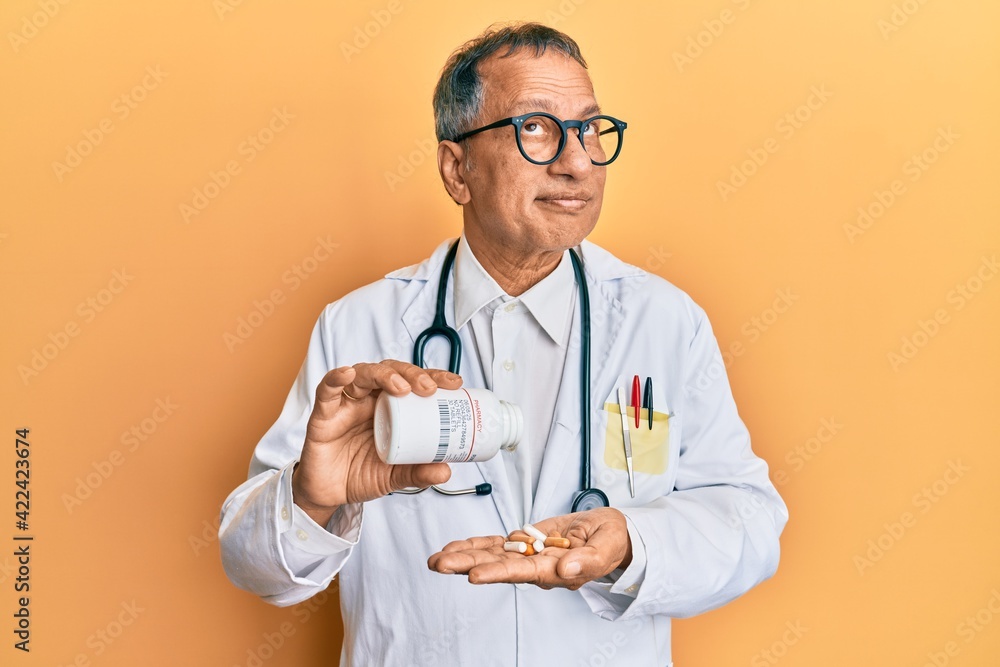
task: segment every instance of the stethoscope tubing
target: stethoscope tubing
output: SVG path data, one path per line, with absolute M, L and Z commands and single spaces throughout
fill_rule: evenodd
M 610 505 L 607 496 L 599 489 L 591 488 L 591 395 L 590 391 L 591 361 L 590 341 L 591 337 L 590 304 L 589 293 L 581 259 L 573 249 L 568 249 L 579 289 L 581 320 L 581 451 L 581 491 L 573 501 L 572 512 Z M 439 281 L 435 314 L 432 325 L 420 333 L 414 342 L 413 363 L 419 367 L 424 368 L 424 351 L 429 340 L 435 336 L 443 336 L 450 342 L 449 372 L 456 374 L 460 372 L 462 344 L 458 332 L 447 324 L 445 309 L 448 279 L 457 253 L 459 240 L 447 250 Z M 449 496 L 466 495 L 489 495 L 493 491 L 490 484 L 482 484 L 470 489 L 448 490 L 435 485 L 430 487 L 437 493 Z M 393 493 L 412 494 L 419 493 L 426 489 L 406 489 Z

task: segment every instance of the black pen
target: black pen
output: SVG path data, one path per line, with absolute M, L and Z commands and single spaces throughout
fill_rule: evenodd
M 651 377 L 647 377 L 644 388 L 643 402 L 643 406 L 647 411 L 648 425 L 648 429 L 652 431 L 653 421 L 653 403 L 652 382 Z

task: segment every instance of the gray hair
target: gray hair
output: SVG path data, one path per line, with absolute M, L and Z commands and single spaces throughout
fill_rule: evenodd
M 443 70 L 434 91 L 433 100 L 436 134 L 438 141 L 451 140 L 468 130 L 479 114 L 483 100 L 483 89 L 482 80 L 477 70 L 478 64 L 504 47 L 507 51 L 498 57 L 507 57 L 523 48 L 533 48 L 535 57 L 539 57 L 550 47 L 564 53 L 586 68 L 586 63 L 576 42 L 564 33 L 539 23 L 517 23 L 499 27 L 491 26 L 479 36 L 467 42 L 452 53 Z

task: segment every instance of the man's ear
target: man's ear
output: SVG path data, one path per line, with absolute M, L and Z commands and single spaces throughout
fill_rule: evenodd
M 455 142 L 444 140 L 438 144 L 437 159 L 439 172 L 445 187 L 449 194 L 457 204 L 462 205 L 467 204 L 471 199 L 471 195 L 463 173 L 463 161 L 465 157 L 463 147 Z

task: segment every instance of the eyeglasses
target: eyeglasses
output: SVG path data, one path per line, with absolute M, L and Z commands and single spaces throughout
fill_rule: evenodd
M 626 123 L 610 116 L 599 115 L 583 120 L 563 120 L 544 112 L 532 112 L 523 115 L 507 118 L 459 135 L 452 141 L 459 142 L 480 132 L 510 125 L 515 127 L 517 144 L 521 153 L 529 162 L 539 165 L 548 165 L 558 160 L 565 147 L 568 128 L 575 128 L 581 144 L 595 166 L 603 166 L 611 163 L 617 158 L 621 150 Z

